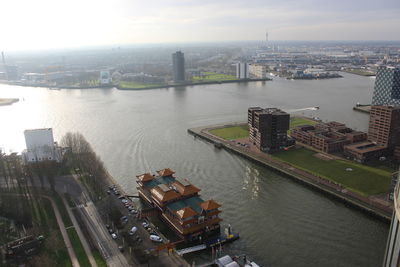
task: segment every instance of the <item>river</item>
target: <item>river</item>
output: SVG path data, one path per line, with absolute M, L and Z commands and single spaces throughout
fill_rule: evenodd
M 176 88 L 129 91 L 110 89 L 62 90 L 0 85 L 0 98 L 17 97 L 20 101 L 10 106 L 0 107 L 0 146 L 7 151 L 21 151 L 24 147 L 23 129 L 52 127 L 57 141 L 67 131 L 81 131 L 103 160 L 112 175 L 126 190 L 135 193 L 135 175 L 168 167 L 176 171 L 177 177 L 186 178 L 202 189 L 203 198 L 213 198 L 222 205 L 224 223 L 230 223 L 235 231 L 240 233 L 241 239 L 225 247 L 225 252 L 232 254 L 245 254 L 262 266 L 381 266 L 389 225 L 377 220 L 277 174 L 223 150 L 218 150 L 208 143 L 194 138 L 186 132 L 188 128 L 221 123 L 247 121 L 247 108 L 251 106 L 278 107 L 287 110 L 318 106 L 320 110 L 304 112 L 307 116 L 317 116 L 323 120 L 336 120 L 356 129 L 366 131 L 368 124 L 368 115 L 351 110 L 356 102 L 370 103 L 374 82 L 373 78 L 343 73 L 344 78 L 321 80 L 288 80 L 276 78 L 272 81 L 241 84 L 223 84 Z M 202 262 L 211 258 L 208 252 L 189 257 L 190 261 Z

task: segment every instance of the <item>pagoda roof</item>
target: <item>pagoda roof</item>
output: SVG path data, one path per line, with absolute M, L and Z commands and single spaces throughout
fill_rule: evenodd
M 217 209 L 222 206 L 216 202 L 215 201 L 211 199 L 212 200 L 208 200 L 200 204 L 201 208 L 204 210 L 212 210 Z
M 175 187 L 178 192 L 182 195 L 185 196 L 197 193 L 201 191 L 200 189 L 195 186 L 185 179 L 184 181 L 174 180 L 176 181 L 172 183 Z
M 142 182 L 145 182 L 150 181 L 154 179 L 153 175 L 152 175 L 149 173 L 145 173 L 143 174 L 135 176 Z
M 166 169 L 158 170 L 157 172 L 159 175 L 164 177 L 167 176 L 172 176 L 175 172 L 168 168 L 164 168 Z
M 188 207 L 184 207 L 184 208 L 177 211 L 176 212 L 176 213 L 180 219 L 184 219 L 196 216 L 197 215 L 199 214 L 192 209 L 193 208 Z
M 170 189 L 165 185 L 163 184 L 161 185 L 155 186 L 155 187 L 151 189 L 151 194 L 160 202 L 164 202 L 172 200 L 177 198 L 181 195 L 174 190 Z

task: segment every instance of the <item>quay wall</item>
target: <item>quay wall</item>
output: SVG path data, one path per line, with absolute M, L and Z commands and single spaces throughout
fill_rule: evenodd
M 322 184 L 316 182 L 300 175 L 292 172 L 288 169 L 283 168 L 265 159 L 256 156 L 247 151 L 245 151 L 234 146 L 225 141 L 223 141 L 203 132 L 204 130 L 213 128 L 211 127 L 205 127 L 201 128 L 194 128 L 188 129 L 188 133 L 213 144 L 218 144 L 221 148 L 225 149 L 229 152 L 236 154 L 253 162 L 263 166 L 280 174 L 290 178 L 299 183 L 309 187 L 324 194 L 325 195 L 368 214 L 385 222 L 390 223 L 392 214 L 384 210 L 378 208 L 353 197 Z

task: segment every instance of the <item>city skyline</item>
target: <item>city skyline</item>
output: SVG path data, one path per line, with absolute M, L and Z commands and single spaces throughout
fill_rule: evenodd
M 40 0 L 33 3 L 29 1 L 6 1 L 2 6 L 5 11 L 0 18 L 0 24 L 8 26 L 2 28 L 2 50 L 15 50 L 60 48 L 101 45 L 153 43 L 230 41 L 245 40 L 265 40 L 265 34 L 268 29 L 269 40 L 400 40 L 399 27 L 400 19 L 397 15 L 400 10 L 399 1 L 388 0 L 378 3 L 373 1 L 335 2 L 310 0 L 278 2 L 253 0 L 254 1 L 221 1 L 217 3 L 210 1 L 155 1 L 149 3 L 122 0 L 114 1 L 62 1 L 57 3 L 47 0 Z

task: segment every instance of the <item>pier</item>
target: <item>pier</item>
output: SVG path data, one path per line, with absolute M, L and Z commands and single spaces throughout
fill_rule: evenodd
M 236 124 L 230 124 L 228 125 L 217 125 L 202 127 L 188 129 L 188 133 L 194 136 L 202 139 L 215 145 L 216 144 L 227 151 L 238 155 L 251 161 L 261 165 L 292 179 L 297 182 L 307 186 L 326 195 L 353 207 L 358 209 L 383 221 L 389 223 L 391 219 L 392 213 L 391 209 L 380 205 L 364 197 L 355 194 L 345 189 L 328 184 L 329 182 L 313 175 L 297 169 L 296 168 L 285 163 L 272 158 L 266 154 L 261 155 L 245 148 L 236 146 L 235 143 L 219 138 L 210 134 L 208 131 L 216 128 L 233 125 L 238 125 Z

